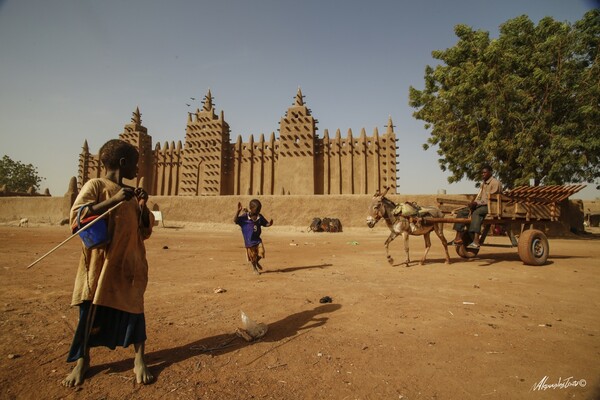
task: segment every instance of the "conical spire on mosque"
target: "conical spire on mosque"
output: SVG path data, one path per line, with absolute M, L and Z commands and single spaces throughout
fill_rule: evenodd
M 213 98 L 211 92 L 211 90 L 209 89 L 207 94 L 204 99 L 203 104 L 203 111 L 211 111 L 213 108 Z
M 68 187 L 67 194 L 72 193 L 77 193 L 77 178 L 75 177 L 71 177 L 69 182 Z
M 131 121 L 132 123 L 137 125 L 141 125 L 141 114 L 139 110 L 139 107 L 136 107 L 136 109 L 133 113 L 133 115 Z
M 303 96 L 301 90 L 299 86 L 295 97 L 295 101 L 294 106 L 304 106 Z
M 386 126 L 387 127 L 386 134 L 389 134 L 394 133 L 394 129 L 393 131 L 394 126 L 392 121 L 391 114 L 388 119 L 388 122 Z

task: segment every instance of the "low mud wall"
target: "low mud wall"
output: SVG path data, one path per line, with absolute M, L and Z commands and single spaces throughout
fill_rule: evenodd
M 150 200 L 149 207 L 154 210 L 161 210 L 166 223 L 173 221 L 231 223 L 236 212 L 238 201 L 246 208 L 252 198 L 258 198 L 262 204 L 262 214 L 268 219 L 272 218 L 277 225 L 304 226 L 308 227 L 314 217 L 322 218 L 327 217 L 340 219 L 343 227 L 366 227 L 366 216 L 373 196 L 368 195 L 292 196 L 228 196 L 189 198 L 180 196 L 166 197 L 155 197 Z M 387 197 L 396 202 L 413 200 L 422 205 L 436 205 L 436 196 L 402 196 L 396 195 Z M 455 198 L 464 198 L 464 196 L 456 196 Z
M 372 195 L 339 195 L 317 196 L 257 196 L 263 204 L 262 212 L 268 219 L 272 218 L 277 225 L 308 227 L 314 217 L 322 218 L 327 217 L 340 219 L 343 227 L 364 227 Z M 239 201 L 246 207 L 253 196 L 221 196 L 199 197 L 171 196 L 150 197 L 149 206 L 152 210 L 161 211 L 165 225 L 187 223 L 200 223 L 231 224 Z M 70 202 L 69 197 L 0 197 L 0 223 L 18 225 L 20 218 L 28 218 L 30 223 L 58 224 L 68 217 Z M 558 233 L 562 231 L 583 231 L 583 212 L 587 203 L 580 200 L 571 200 L 563 206 L 563 222 L 552 224 L 545 229 Z M 387 197 L 396 202 L 413 201 L 423 206 L 437 204 L 438 195 L 392 195 Z M 470 195 L 442 195 L 446 199 L 466 200 Z
M 0 197 L 0 223 L 18 224 L 21 218 L 27 218 L 30 223 L 37 223 L 58 224 L 69 216 L 70 200 L 66 197 L 39 197 Z
M 247 208 L 250 199 L 257 197 L 263 205 L 262 212 L 268 219 L 272 218 L 277 225 L 308 227 L 313 218 L 339 218 L 344 227 L 365 227 L 367 212 L 372 196 L 365 195 L 302 196 L 208 196 L 204 197 L 170 196 L 154 196 L 150 198 L 148 205 L 151 210 L 161 211 L 165 225 L 184 222 L 231 224 L 239 201 Z M 70 204 L 69 199 L 62 197 L 35 197 L 31 198 L 17 197 L 2 197 L 0 201 L 0 223 L 18 223 L 21 218 L 28 218 L 30 223 L 43 223 L 58 224 L 67 217 Z M 436 205 L 437 196 L 419 195 L 405 196 L 393 195 L 388 197 L 395 202 L 414 201 L 421 205 Z M 445 198 L 465 199 L 466 196 L 458 195 L 452 196 L 444 195 Z

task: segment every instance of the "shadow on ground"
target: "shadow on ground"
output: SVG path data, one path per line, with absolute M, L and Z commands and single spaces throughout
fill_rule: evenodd
M 209 354 L 217 357 L 259 342 L 279 343 L 248 363 L 251 364 L 275 349 L 280 347 L 315 328 L 324 325 L 329 318 L 323 315 L 341 309 L 341 304 L 325 304 L 312 309 L 293 314 L 282 319 L 268 324 L 268 333 L 257 342 L 246 342 L 234 333 L 221 334 L 200 339 L 168 349 L 160 350 L 146 354 L 146 360 L 153 375 L 158 378 L 161 372 L 173 365 L 203 354 Z M 133 366 L 133 357 L 121 361 L 93 366 L 89 370 L 86 376 L 89 379 L 95 375 L 107 370 L 111 373 L 118 373 L 130 371 Z

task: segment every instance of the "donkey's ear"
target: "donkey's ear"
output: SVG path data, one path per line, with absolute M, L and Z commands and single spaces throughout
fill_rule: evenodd
M 385 187 L 385 189 L 383 193 L 382 195 L 381 193 L 381 197 L 385 196 L 388 192 L 390 188 L 391 187 Z

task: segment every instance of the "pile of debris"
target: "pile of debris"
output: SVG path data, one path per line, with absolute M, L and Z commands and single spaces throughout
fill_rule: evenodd
M 341 221 L 337 218 L 332 218 L 326 217 L 322 219 L 317 217 L 314 217 L 307 231 L 320 232 L 342 232 L 342 226 Z

